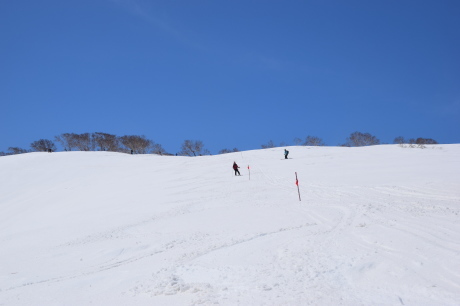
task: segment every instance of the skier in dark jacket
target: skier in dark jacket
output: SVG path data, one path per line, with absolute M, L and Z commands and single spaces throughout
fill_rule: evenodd
M 285 159 L 289 159 L 288 158 L 289 151 L 285 149 L 284 152 Z
M 235 176 L 237 175 L 241 175 L 238 169 L 240 167 L 235 163 L 237 162 L 234 162 L 233 167 L 233 168 L 235 172 Z

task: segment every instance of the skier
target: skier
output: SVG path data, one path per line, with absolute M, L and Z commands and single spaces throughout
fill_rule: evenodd
M 289 159 L 288 158 L 289 151 L 285 149 L 284 152 L 285 159 Z
M 233 167 L 233 168 L 235 172 L 235 176 L 237 175 L 241 175 L 238 169 L 240 167 L 235 163 L 237 162 L 234 162 Z

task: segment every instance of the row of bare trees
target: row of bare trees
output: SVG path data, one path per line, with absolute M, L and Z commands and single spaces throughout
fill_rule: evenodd
M 80 134 L 70 133 L 65 133 L 55 137 L 55 141 L 60 144 L 65 151 L 107 151 L 128 153 L 135 154 L 148 154 L 173 155 L 166 152 L 162 146 L 149 139 L 144 136 L 132 135 L 118 136 L 106 133 L 97 132 L 95 133 L 84 133 Z M 47 139 L 42 139 L 32 142 L 29 150 L 16 147 L 10 147 L 8 153 L 0 152 L 0 156 L 25 153 L 34 151 L 41 152 L 49 152 L 57 150 L 55 143 Z M 380 140 L 374 136 L 368 133 L 354 132 L 347 137 L 345 143 L 338 146 L 351 147 L 357 147 L 375 145 L 381 144 Z M 210 155 L 209 150 L 205 149 L 203 142 L 199 140 L 185 140 L 181 146 L 181 151 L 175 155 L 193 156 Z M 439 144 L 434 139 L 428 138 L 413 138 L 406 140 L 404 137 L 400 136 L 395 138 L 393 143 L 398 144 L 420 145 L 435 144 Z M 322 139 L 318 137 L 309 135 L 303 140 L 299 138 L 294 138 L 294 144 L 304 146 L 324 146 L 326 145 Z M 261 148 L 271 148 L 283 146 L 287 146 L 286 142 L 276 145 L 271 139 L 267 144 L 263 144 Z M 219 154 L 234 152 L 238 152 L 238 148 L 220 150 Z
M 135 154 L 150 154 L 169 155 L 162 146 L 149 139 L 144 136 L 132 135 L 118 136 L 106 133 L 97 132 L 95 133 L 84 133 L 80 134 L 72 133 L 66 133 L 56 136 L 54 140 L 66 151 L 107 151 L 128 153 Z M 31 143 L 29 150 L 16 147 L 10 147 L 8 153 L 0 152 L 0 156 L 33 152 L 53 152 L 57 150 L 55 142 L 47 139 L 41 139 Z M 185 140 L 182 145 L 180 151 L 175 155 L 194 156 L 209 155 L 210 153 L 204 146 L 203 142 L 199 140 Z
M 160 154 L 165 154 L 166 152 L 160 144 L 158 144 L 144 136 L 134 135 L 117 136 L 112 134 L 98 132 L 94 133 L 86 133 L 80 134 L 70 133 L 66 133 L 56 136 L 55 140 L 67 151 L 77 150 L 82 151 L 105 151 L 120 152 L 138 154 L 145 154 L 149 153 Z
M 349 137 L 347 137 L 345 143 L 338 145 L 344 147 L 359 147 L 366 146 L 377 145 L 381 144 L 380 140 L 375 136 L 368 133 L 364 133 L 356 131 L 356 132 L 351 133 Z M 439 143 L 433 139 L 429 138 L 413 138 L 406 140 L 404 137 L 400 136 L 394 139 L 393 144 L 413 144 L 420 145 L 435 144 Z M 309 135 L 303 140 L 299 138 L 294 138 L 294 144 L 300 146 L 324 146 L 326 145 L 322 139 L 318 137 Z M 266 144 L 261 145 L 262 148 L 271 148 L 285 146 L 287 145 L 284 143 L 279 144 L 281 145 L 277 145 L 271 140 Z
M 439 143 L 435 140 L 430 138 L 412 138 L 407 140 L 403 137 L 401 136 L 394 138 L 394 144 L 401 144 L 420 145 L 424 145 L 437 144 Z
M 94 133 L 84 133 L 80 134 L 72 133 L 64 133 L 55 137 L 55 141 L 60 144 L 65 151 L 107 151 L 128 153 L 135 154 L 145 154 L 149 153 L 158 154 L 167 154 L 161 145 L 143 136 L 133 135 L 118 136 L 111 134 L 99 132 Z M 31 143 L 30 150 L 28 150 L 16 147 L 10 147 L 7 153 L 0 152 L 1 155 L 17 154 L 31 152 L 53 152 L 57 150 L 55 142 L 48 139 L 41 139 Z

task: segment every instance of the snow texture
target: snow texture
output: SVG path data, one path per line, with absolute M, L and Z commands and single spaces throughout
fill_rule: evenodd
M 423 149 L 386 145 L 356 148 L 326 147 L 288 147 L 290 159 L 284 161 L 284 147 L 200 157 L 184 157 L 94 152 L 32 153 L 0 157 L 0 305 L 460 305 L 460 144 L 428 146 Z M 242 176 L 234 176 L 232 165 L 235 160 L 239 164 Z M 295 183 L 295 171 L 299 175 L 300 201 Z

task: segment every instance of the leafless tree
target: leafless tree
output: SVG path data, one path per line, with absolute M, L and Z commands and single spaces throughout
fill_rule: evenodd
M 432 144 L 437 144 L 439 143 L 435 140 L 430 138 L 420 138 L 420 137 L 416 139 L 412 138 L 407 142 L 409 147 L 412 148 L 418 147 L 421 148 L 425 148 L 425 145 Z
M 306 146 L 325 146 L 325 144 L 321 138 L 313 136 L 307 136 L 305 141 L 303 145 Z
M 76 147 L 81 151 L 94 151 L 95 149 L 95 144 L 93 140 L 92 134 L 88 133 L 83 133 L 81 134 L 74 134 L 75 142 Z
M 301 139 L 296 137 L 295 139 L 294 137 L 294 143 L 296 146 L 300 146 L 302 144 L 302 140 Z
M 44 139 L 40 139 L 40 140 L 32 142 L 30 146 L 31 146 L 32 150 L 40 152 L 46 152 L 50 150 L 52 151 L 56 151 L 56 147 L 54 143 L 50 140 Z
M 376 145 L 380 144 L 380 140 L 378 139 L 374 136 L 368 133 L 354 132 L 348 137 L 344 146 L 353 147 Z
M 439 143 L 435 140 L 430 138 L 417 138 L 415 141 L 415 143 L 421 145 L 433 144 L 437 144 Z
M 416 147 L 416 139 L 412 138 L 411 137 L 408 141 L 408 144 L 410 148 L 412 148 Z
M 405 137 L 399 136 L 395 138 L 393 142 L 394 144 L 398 144 L 401 145 L 407 143 L 407 141 L 403 138 Z
M 272 148 L 276 147 L 275 143 L 271 140 L 266 144 L 263 144 L 260 146 L 264 149 L 268 148 Z
M 55 137 L 55 141 L 56 141 L 61 144 L 65 151 L 72 151 L 72 149 L 77 149 L 77 134 L 71 133 L 63 133 L 63 134 L 56 136 Z
M 119 139 L 123 146 L 130 150 L 135 154 L 145 154 L 149 153 L 152 148 L 153 144 L 153 142 L 145 137 L 146 136 L 128 135 L 124 135 L 126 136 L 119 137 Z
M 115 135 L 99 132 L 95 132 L 97 133 L 93 133 L 92 138 L 97 148 L 101 151 L 110 151 L 115 152 L 120 151 L 119 144 L 119 138 Z
M 240 151 L 236 148 L 233 148 L 233 150 L 227 149 L 223 149 L 218 152 L 218 154 L 223 154 L 235 152 L 239 152 Z
M 159 144 L 152 142 L 152 147 L 151 152 L 155 154 L 163 155 L 167 155 L 168 154 L 163 147 Z
M 204 148 L 204 145 L 202 141 L 198 140 L 185 140 L 181 147 L 181 151 L 179 153 L 180 155 L 187 156 L 195 156 L 200 155 L 198 156 L 210 154 L 209 153 L 209 151 Z
M 9 147 L 8 149 L 10 154 L 19 154 L 26 153 L 30 152 L 28 150 L 17 147 Z

